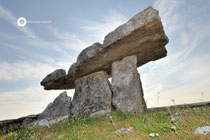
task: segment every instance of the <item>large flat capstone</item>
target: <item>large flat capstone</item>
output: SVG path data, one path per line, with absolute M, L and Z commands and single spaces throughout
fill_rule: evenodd
M 57 89 L 73 89 L 75 86 L 74 81 L 79 78 L 97 71 L 104 71 L 108 73 L 109 77 L 111 77 L 111 66 L 114 61 L 118 61 L 127 56 L 133 55 L 137 55 L 137 67 L 149 62 L 150 61 L 154 61 L 161 58 L 166 57 L 167 53 L 165 46 L 168 42 L 168 39 L 164 32 L 160 17 L 159 16 L 158 11 L 154 9 L 151 6 L 146 9 L 130 19 L 128 22 L 118 27 L 118 28 L 106 35 L 103 44 L 95 43 L 91 46 L 83 50 L 79 55 L 76 62 L 71 66 L 67 74 L 58 81 L 58 79 L 53 80 L 52 78 L 48 76 L 49 81 L 45 78 L 41 83 L 46 90 Z

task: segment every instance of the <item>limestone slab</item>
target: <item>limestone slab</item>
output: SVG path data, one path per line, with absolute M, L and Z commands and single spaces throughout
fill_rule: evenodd
M 68 73 L 64 78 L 60 80 L 61 85 L 55 84 L 50 80 L 50 83 L 46 82 L 42 82 L 42 84 L 46 90 L 57 89 L 73 89 L 75 86 L 74 81 L 79 78 L 86 75 L 93 73 L 97 71 L 104 71 L 108 73 L 109 77 L 111 77 L 111 66 L 114 61 L 118 61 L 127 56 L 133 55 L 137 55 L 137 67 L 149 62 L 157 60 L 166 56 L 167 52 L 165 46 L 168 42 L 168 39 L 164 32 L 162 23 L 157 10 L 153 9 L 151 6 L 146 9 L 130 19 L 127 23 L 123 24 L 107 35 L 105 37 L 103 44 L 95 43 L 91 46 L 82 51 L 79 55 L 76 62 L 70 67 Z
M 114 107 L 117 111 L 119 111 L 127 113 L 139 113 L 144 112 L 146 108 L 144 99 L 143 94 L 143 90 L 141 84 L 140 78 L 137 69 L 137 56 L 134 55 L 123 58 L 121 61 L 117 61 L 113 62 L 112 67 L 112 83 L 111 81 L 112 86 L 112 90 L 113 94 L 112 103 Z
M 111 102 L 112 94 L 108 79 L 108 77 L 107 73 L 103 71 L 99 71 L 86 76 L 84 76 L 76 80 L 75 83 L 76 87 L 75 88 L 75 93 L 73 98 L 71 110 L 71 114 L 72 114 L 77 117 L 82 117 L 86 115 L 89 115 L 96 112 L 104 110 L 110 110 L 111 112 Z

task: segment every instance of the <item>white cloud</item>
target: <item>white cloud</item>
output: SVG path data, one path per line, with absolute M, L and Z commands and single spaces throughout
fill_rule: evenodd
M 108 15 L 105 16 L 101 22 L 91 21 L 82 21 L 86 24 L 80 28 L 82 28 L 82 29 L 90 34 L 90 36 L 92 35 L 94 39 L 98 42 L 103 42 L 104 37 L 110 32 L 112 31 L 119 26 L 124 23 L 127 22 L 128 19 L 120 13 L 119 13 L 113 9 L 109 11 Z
M 182 21 L 182 16 L 184 15 L 180 15 L 179 11 L 177 11 L 182 5 L 183 4 L 185 0 L 159 0 L 155 1 L 155 6 L 159 11 L 159 13 L 161 17 L 161 19 L 165 28 L 168 33 L 172 33 L 176 30 L 180 29 L 183 25 L 184 23 L 179 21 Z
M 160 105 L 172 105 L 173 103 L 171 99 L 175 100 L 177 104 L 184 103 L 188 103 L 197 102 L 201 101 L 201 92 L 204 91 L 206 101 L 210 100 L 210 89 L 208 85 L 210 77 L 208 73 L 210 67 L 208 67 L 208 62 L 210 61 L 209 52 L 208 48 L 204 53 L 201 47 L 201 42 L 206 42 L 209 37 L 210 28 L 205 25 L 210 24 L 209 20 L 201 16 L 199 18 L 195 16 L 196 11 L 190 10 L 192 12 L 188 12 L 187 9 L 194 9 L 200 4 L 195 4 L 188 2 L 186 5 L 185 1 L 179 0 L 157 0 L 155 3 L 155 7 L 159 10 L 166 34 L 169 38 L 169 43 L 166 47 L 168 51 L 168 56 L 160 60 L 156 61 L 139 68 L 140 72 L 142 71 L 141 75 L 143 87 L 144 87 L 145 97 L 148 102 L 148 107 L 154 106 L 158 106 L 157 101 L 158 96 L 158 92 L 160 92 Z M 195 17 L 201 22 L 193 22 Z M 192 20 L 186 20 L 186 17 Z M 206 46 L 210 45 L 207 42 Z M 184 5 L 185 9 L 182 9 Z M 188 13 L 188 15 L 184 14 Z
M 37 62 L 32 62 L 22 61 L 11 63 L 6 62 L 2 61 L 0 61 L 1 68 L 0 71 L 1 75 L 0 76 L 0 80 L 13 81 L 21 80 L 25 80 L 40 79 L 45 77 L 46 75 L 47 74 L 53 71 L 54 71 L 55 68 L 52 66 L 45 64 Z
M 75 35 L 71 33 L 67 32 L 63 32 L 54 27 L 50 26 L 49 29 L 52 31 L 53 35 L 60 41 L 55 41 L 54 44 L 56 44 L 56 45 L 64 48 L 71 49 L 76 51 L 80 51 L 87 47 L 88 45 L 86 44 Z
M 66 70 L 68 70 L 68 69 L 71 64 L 72 63 L 66 62 L 61 62 L 55 61 L 55 64 L 53 65 L 46 64 L 35 61 L 19 61 L 11 63 L 4 61 L 0 61 L 1 68 L 0 71 L 0 80 L 4 81 L 8 81 L 29 80 L 39 80 L 43 79 L 46 75 L 52 72 L 56 69 L 63 68 Z M 54 61 L 55 60 L 51 60 L 49 57 L 50 61 Z
M 21 89 L 16 91 L 0 92 L 0 120 L 9 119 L 14 119 L 19 117 L 26 116 L 30 114 L 37 114 L 42 112 L 50 102 L 52 102 L 62 91 L 45 91 L 40 87 L 28 87 L 30 88 Z M 74 90 L 68 90 L 68 95 L 72 97 L 74 92 Z
M 8 39 L 12 39 L 12 37 L 5 33 L 1 32 L 0 33 L 0 38 Z
M 9 11 L 2 6 L 0 4 L 0 17 L 1 17 L 6 20 L 11 24 L 22 32 L 29 38 L 34 39 L 38 37 L 33 33 L 35 32 L 33 32 L 28 28 L 26 26 L 22 27 L 18 26 L 16 20 L 17 22 L 17 18 Z

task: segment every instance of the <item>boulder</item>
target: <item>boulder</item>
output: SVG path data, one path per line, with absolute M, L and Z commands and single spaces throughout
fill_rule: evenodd
M 97 42 L 95 43 L 94 44 L 90 46 L 85 49 L 78 55 L 77 60 L 78 63 L 82 63 L 88 59 L 89 59 L 95 56 L 98 52 L 102 51 L 102 44 L 101 44 Z
M 28 125 L 28 128 L 32 128 L 36 126 L 46 127 L 50 128 L 51 125 L 67 119 L 68 119 L 68 115 L 66 115 L 64 116 L 52 118 L 49 118 L 41 119 L 34 121 Z
M 129 113 L 139 113 L 144 112 L 146 108 L 145 103 L 143 96 L 143 90 L 141 84 L 139 75 L 137 69 L 137 57 L 136 55 L 132 55 L 124 58 L 120 61 L 117 61 L 113 62 L 112 67 L 112 90 L 113 94 L 112 103 L 115 109 L 122 112 Z
M 112 94 L 109 83 L 107 73 L 103 71 L 99 71 L 86 76 L 80 78 L 75 81 L 75 85 L 76 85 L 75 89 L 75 93 L 73 98 L 71 110 L 71 114 L 72 114 L 77 117 L 84 117 L 85 115 L 89 115 L 96 112 L 104 110 L 111 110 L 111 102 Z
M 69 97 L 67 96 L 67 92 L 65 91 L 59 95 L 53 102 L 52 104 L 51 102 L 41 114 L 39 114 L 39 119 L 43 119 L 50 118 L 59 117 L 67 115 L 71 114 L 70 113 L 71 101 L 71 97 Z
M 102 44 L 101 44 L 97 42 L 92 45 L 86 48 L 79 54 L 77 58 L 77 62 L 72 64 L 70 68 L 69 67 L 68 75 L 72 76 L 77 73 L 77 69 L 78 65 L 82 63 L 88 59 L 89 59 L 93 57 L 98 53 L 101 51 L 102 51 Z
M 199 134 L 206 135 L 210 132 L 210 126 L 201 126 L 203 127 L 199 127 L 195 129 L 195 134 Z
M 82 53 L 78 56 L 77 61 L 70 68 L 67 75 L 59 80 L 59 82 L 51 80 L 47 83 L 42 82 L 41 84 L 45 87 L 46 90 L 55 89 L 73 89 L 75 86 L 75 80 L 83 76 L 99 71 L 103 71 L 107 72 L 108 76 L 111 77 L 111 69 L 113 61 L 118 61 L 122 59 L 127 56 L 136 55 L 137 57 L 137 67 L 149 62 L 165 57 L 167 53 L 165 46 L 168 42 L 168 39 L 164 32 L 160 17 L 159 16 L 158 11 L 154 9 L 151 6 L 149 7 L 132 18 L 126 23 L 120 26 L 105 37 L 103 44 L 96 43 L 82 51 Z
M 62 69 L 58 69 L 53 72 L 49 74 L 41 81 L 41 85 L 45 87 L 44 88 L 45 90 L 52 89 L 64 89 L 68 87 L 66 77 L 66 71 Z

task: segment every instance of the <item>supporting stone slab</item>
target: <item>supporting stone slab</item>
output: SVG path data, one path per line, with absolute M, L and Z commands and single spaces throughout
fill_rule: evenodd
M 112 88 L 113 96 L 112 103 L 115 108 L 117 111 L 121 111 L 127 113 L 140 113 L 145 111 L 146 110 L 146 106 L 143 95 L 143 91 L 140 79 L 140 77 L 137 70 L 137 57 L 136 55 L 132 55 L 124 58 L 120 61 L 113 62 L 112 67 Z
M 72 103 L 71 114 L 72 114 L 77 117 L 82 117 L 86 115 L 89 115 L 96 112 L 104 110 L 106 111 L 110 111 L 111 109 L 111 102 L 112 94 L 109 83 L 107 73 L 103 71 L 99 71 L 86 76 L 80 78 L 75 81 L 75 92 Z

